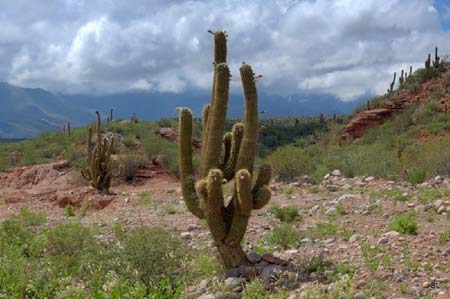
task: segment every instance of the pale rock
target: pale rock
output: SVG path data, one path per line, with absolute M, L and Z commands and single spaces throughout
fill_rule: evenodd
M 235 287 L 240 285 L 247 281 L 246 280 L 245 278 L 229 277 L 224 282 L 224 284 L 231 287 Z
M 351 190 L 352 189 L 352 185 L 348 184 L 344 184 L 342 187 L 343 190 Z
M 371 176 L 367 177 L 364 179 L 364 182 L 371 182 L 375 180 L 375 177 Z
M 358 241 L 362 238 L 362 235 L 360 234 L 354 234 L 349 238 L 349 242 L 352 243 L 354 243 Z
M 338 177 L 342 176 L 342 172 L 340 170 L 336 169 L 332 171 L 331 175 Z
M 421 204 L 417 206 L 416 206 L 414 210 L 418 213 L 424 213 L 426 209 L 425 205 Z
M 189 232 L 182 232 L 180 235 L 182 239 L 188 240 L 192 239 L 192 234 Z
M 337 210 L 335 207 L 331 207 L 327 209 L 325 213 L 327 215 L 332 215 L 336 214 Z

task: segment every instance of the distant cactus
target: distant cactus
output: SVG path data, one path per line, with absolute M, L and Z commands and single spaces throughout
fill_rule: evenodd
M 410 68 L 409 77 L 413 76 L 412 75 L 413 68 L 411 65 Z
M 113 108 L 110 108 L 110 112 L 109 119 L 110 122 L 113 122 Z
M 440 57 L 438 55 L 438 47 L 435 47 L 435 58 L 433 62 L 433 66 L 436 68 L 439 68 L 440 64 Z
M 428 54 L 428 57 L 426 61 L 425 62 L 425 69 L 429 70 L 431 66 L 431 54 Z
M 67 136 L 69 136 L 70 138 L 71 132 L 71 125 L 69 121 L 67 124 Z
M 87 161 L 88 167 L 81 171 L 82 176 L 89 182 L 91 186 L 97 189 L 100 193 L 108 194 L 112 179 L 114 177 L 120 176 L 122 171 L 122 167 L 119 167 L 119 171 L 116 173 L 113 172 L 114 168 L 114 164 L 111 159 L 112 151 L 114 147 L 114 137 L 111 137 L 110 141 L 106 138 L 102 139 L 101 132 L 101 122 L 100 113 L 96 110 L 97 118 L 97 137 L 95 146 L 92 148 L 92 137 L 93 133 L 92 128 L 89 127 L 87 143 L 87 155 L 88 153 Z
M 399 77 L 399 81 L 400 89 L 402 89 L 404 85 L 405 80 L 404 75 L 404 70 L 401 71 L 401 76 Z
M 394 90 L 394 88 L 396 80 L 396 72 L 394 72 L 394 74 L 393 81 L 392 81 L 388 90 L 388 93 L 392 93 Z
M 136 115 L 136 113 L 133 113 L 130 119 L 130 123 L 133 124 L 138 123 L 138 119 Z
M 241 245 L 252 209 L 260 209 L 266 205 L 272 196 L 267 184 L 271 181 L 271 168 L 268 164 L 261 166 L 256 181 L 252 183 L 253 171 L 258 131 L 258 121 L 257 94 L 255 76 L 250 65 L 243 63 L 240 69 L 245 101 L 244 123 L 235 124 L 231 132 L 224 134 L 224 127 L 227 109 L 230 77 L 230 70 L 226 63 L 227 43 L 227 34 L 223 31 L 211 32 L 214 36 L 214 69 L 213 90 L 211 102 L 203 108 L 203 124 L 201 157 L 199 179 L 196 185 L 195 180 L 192 157 L 192 131 L 193 123 L 191 110 L 182 107 L 179 113 L 179 126 L 180 132 L 179 147 L 180 173 L 182 184 L 183 197 L 189 210 L 200 219 L 206 219 L 208 225 L 223 264 L 226 268 L 230 268 L 249 263 Z M 234 182 L 234 192 L 231 200 L 226 206 L 223 193 L 223 182 Z

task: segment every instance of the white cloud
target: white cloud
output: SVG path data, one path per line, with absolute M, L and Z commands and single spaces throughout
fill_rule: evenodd
M 0 22 L 9 29 L 0 31 L 0 60 L 6 63 L 0 66 L 0 79 L 24 86 L 37 86 L 60 92 L 105 93 L 129 90 L 154 90 L 164 92 L 180 92 L 190 89 L 210 90 L 212 74 L 212 39 L 207 30 L 225 28 L 229 33 L 229 59 L 233 75 L 232 88 L 240 89 L 238 69 L 242 60 L 253 64 L 256 73 L 265 75 L 259 83 L 267 92 L 286 95 L 302 91 L 326 92 L 337 96 L 344 100 L 351 100 L 363 94 L 384 92 L 390 82 L 393 72 L 412 65 L 416 67 L 422 65 L 427 53 L 438 45 L 443 53 L 450 53 L 450 34 L 440 28 L 439 17 L 432 0 L 385 0 L 381 6 L 378 0 L 277 0 L 256 0 L 252 1 L 234 0 L 189 1 L 167 0 L 137 0 L 130 2 L 99 0 L 48 0 L 45 5 L 37 1 L 16 0 L 5 2 L 5 15 Z

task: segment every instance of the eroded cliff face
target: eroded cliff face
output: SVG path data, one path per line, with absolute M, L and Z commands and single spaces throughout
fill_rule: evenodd
M 383 104 L 379 107 L 363 111 L 355 115 L 353 118 L 345 127 L 342 134 L 342 138 L 361 138 L 369 129 L 382 124 L 393 116 L 403 111 L 408 104 L 417 103 L 421 105 L 437 98 L 440 99 L 440 112 L 450 111 L 450 88 L 446 89 L 441 78 L 436 78 L 424 83 L 414 90 L 409 90 L 405 89 L 397 91 L 387 98 Z

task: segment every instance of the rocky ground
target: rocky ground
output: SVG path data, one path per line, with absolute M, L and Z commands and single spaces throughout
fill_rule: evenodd
M 319 182 L 304 177 L 291 184 L 279 182 L 272 182 L 273 198 L 267 208 L 253 213 L 244 245 L 257 265 L 257 270 L 267 287 L 276 290 L 287 289 L 284 298 L 450 298 L 450 179 L 438 177 L 431 181 L 417 186 L 380 180 L 372 177 L 358 178 L 344 178 L 337 169 Z M 179 182 L 176 178 L 160 174 L 133 184 L 117 181 L 112 189 L 114 195 L 103 196 L 82 185 L 77 173 L 73 171 L 63 162 L 14 169 L 0 175 L 0 221 L 24 207 L 33 211 L 46 212 L 50 224 L 68 219 L 68 210 L 63 208 L 68 202 L 76 207 L 76 214 L 82 223 L 102 227 L 115 223 L 128 227 L 144 225 L 168 228 L 186 240 L 193 249 L 214 249 L 205 223 L 196 219 L 187 210 L 182 200 Z M 193 298 L 224 298 L 224 289 L 230 298 L 239 298 L 246 280 L 244 276 L 246 269 L 236 269 L 223 277 L 208 278 L 190 289 L 185 296 Z M 274 206 L 296 206 L 301 217 L 288 225 L 296 232 L 297 241 L 284 248 L 269 238 L 281 224 L 270 210 Z M 398 214 L 411 212 L 417 220 L 417 234 L 397 233 L 391 225 Z M 313 271 L 307 272 L 300 266 L 316 257 L 326 269 L 319 274 Z M 270 252 L 274 254 L 262 256 L 255 253 Z

